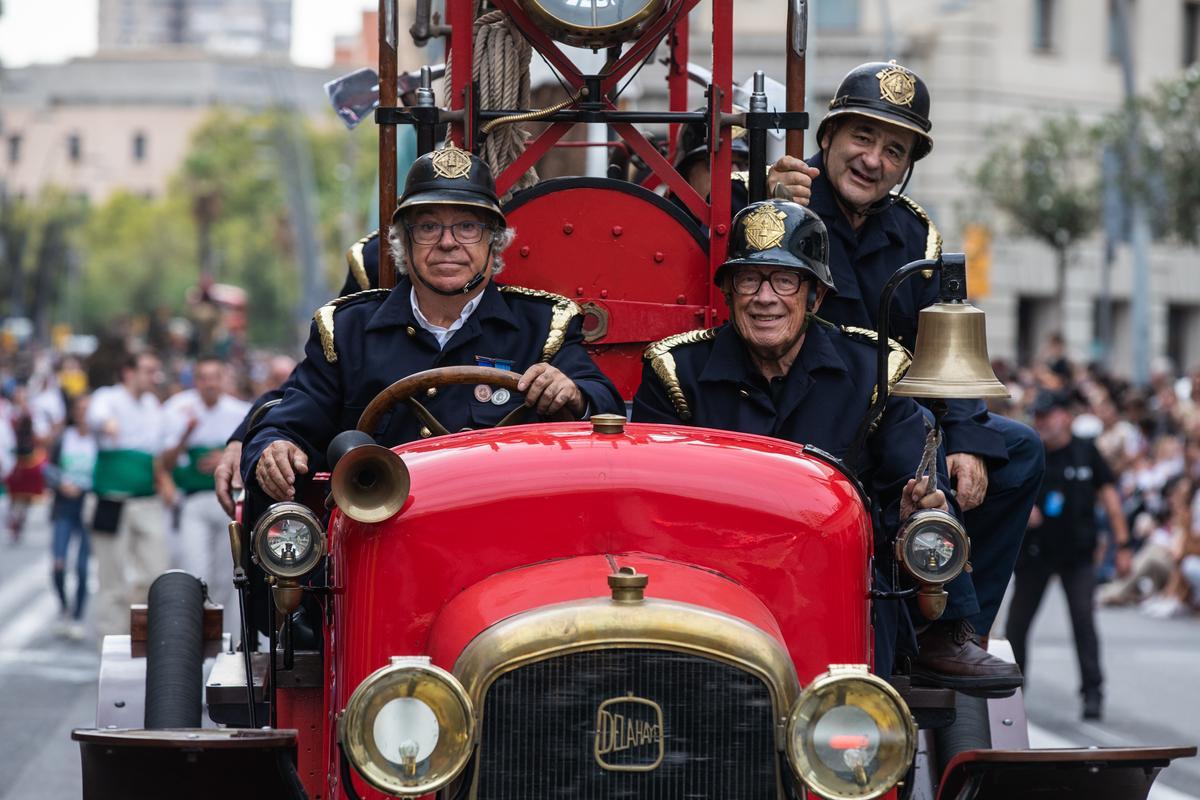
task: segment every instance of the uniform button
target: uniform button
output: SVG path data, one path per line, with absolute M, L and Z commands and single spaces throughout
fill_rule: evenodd
M 436 397 L 438 392 L 436 387 L 431 387 L 427 390 L 426 395 L 428 398 L 432 398 Z
M 739 391 L 739 395 L 744 398 L 750 398 L 750 391 L 742 387 Z
M 429 428 L 422 426 L 419 431 L 419 436 L 422 438 L 429 438 L 432 434 Z
M 411 337 L 416 336 L 416 329 L 412 326 L 408 326 L 406 329 L 407 334 Z

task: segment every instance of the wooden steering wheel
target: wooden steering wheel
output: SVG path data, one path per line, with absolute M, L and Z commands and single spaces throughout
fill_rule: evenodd
M 415 414 L 433 435 L 445 435 L 451 432 L 416 398 L 429 390 L 449 385 L 464 384 L 483 384 L 505 389 L 516 394 L 520 375 L 514 372 L 487 367 L 455 366 L 431 369 L 412 374 L 395 382 L 377 395 L 364 410 L 358 422 L 357 430 L 373 434 L 384 414 L 399 402 L 407 403 Z M 514 424 L 524 411 L 533 410 L 521 404 L 493 426 L 500 427 Z M 553 415 L 553 419 L 567 421 L 573 418 L 565 408 Z

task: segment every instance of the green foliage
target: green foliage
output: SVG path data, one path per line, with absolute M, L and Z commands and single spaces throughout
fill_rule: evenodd
M 116 318 L 149 313 L 163 306 L 179 311 L 185 288 L 195 282 L 196 268 L 193 227 L 187 209 L 174 198 L 157 201 L 118 191 L 90 214 L 81 234 L 84 269 L 79 319 L 84 330 L 99 331 Z
M 971 179 L 990 204 L 1006 214 L 1021 231 L 1041 240 L 1054 249 L 1062 261 L 1076 242 L 1093 231 L 1098 225 L 1101 200 L 1099 171 L 1100 157 L 1097 132 L 1085 126 L 1074 116 L 1048 117 L 1032 132 L 1017 134 L 1008 129 L 995 131 L 989 137 L 991 146 Z
M 1152 210 L 1151 217 L 1159 234 L 1172 234 L 1188 244 L 1200 244 L 1200 68 L 1192 67 L 1179 78 L 1162 84 L 1139 104 L 1141 176 L 1146 176 L 1130 188 L 1139 192 Z M 1128 128 L 1115 123 L 1111 130 L 1117 136 L 1128 135 Z
M 74 247 L 78 226 L 87 213 L 84 202 L 56 188 L 51 188 L 31 200 L 0 197 L 0 316 L 19 315 L 33 318 L 40 332 L 44 335 L 56 309 L 62 308 L 69 296 L 75 262 Z M 60 311 L 59 318 L 67 316 Z
M 344 250 L 370 229 L 366 216 L 374 186 L 377 139 L 371 126 L 348 134 L 343 128 L 315 130 L 294 115 L 278 112 L 256 113 L 218 108 L 194 132 L 189 152 L 163 198 L 150 199 L 119 192 L 86 213 L 57 194 L 47 194 L 33 207 L 0 215 L 5 237 L 19 243 L 47 228 L 54 213 L 82 222 L 70 243 L 78 254 L 84 275 L 77 300 L 83 331 L 98 332 L 120 318 L 146 316 L 164 306 L 175 314 L 186 313 L 187 289 L 196 285 L 206 263 L 216 281 L 245 287 L 249 298 L 249 342 L 256 346 L 294 346 L 294 321 L 303 281 L 290 219 L 282 149 L 287 124 L 311 157 L 316 194 L 317 240 L 324 245 L 321 260 L 330 297 L 345 278 Z M 8 246 L 3 279 L 8 282 L 10 259 L 28 258 L 28 248 Z M 1 298 L 13 296 L 3 282 Z M 70 281 L 55 279 L 55 285 L 67 286 Z

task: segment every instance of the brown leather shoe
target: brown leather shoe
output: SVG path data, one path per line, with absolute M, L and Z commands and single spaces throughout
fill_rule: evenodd
M 935 622 L 918 635 L 919 654 L 910 666 L 913 685 L 919 685 L 951 688 L 975 697 L 994 698 L 1011 696 L 1023 683 L 1023 677 L 1017 665 L 992 656 L 980 645 L 973 629 L 965 619 Z

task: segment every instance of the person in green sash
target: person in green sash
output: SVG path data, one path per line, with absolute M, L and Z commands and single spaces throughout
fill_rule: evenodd
M 122 365 L 120 383 L 95 390 L 87 415 L 87 423 L 97 438 L 98 449 L 93 484 L 98 504 L 92 521 L 93 549 L 97 562 L 99 586 L 96 601 L 96 624 L 98 635 L 129 633 L 129 604 L 146 602 L 149 584 L 168 567 L 166 531 L 168 520 L 156 489 L 156 459 L 163 445 L 162 410 L 154 389 L 161 374 L 161 362 L 153 353 L 146 352 L 128 357 Z
M 238 608 L 232 582 L 232 563 L 227 527 L 229 519 L 216 498 L 214 473 L 227 440 L 248 412 L 249 404 L 226 393 L 229 377 L 225 363 L 214 357 L 204 357 L 197 362 L 193 371 L 194 388 L 177 393 L 165 402 L 166 446 L 161 457 L 162 468 L 170 470 L 180 513 L 174 557 L 174 564 L 207 583 L 209 599 L 224 606 L 224 630 L 233 634 L 239 630 Z

